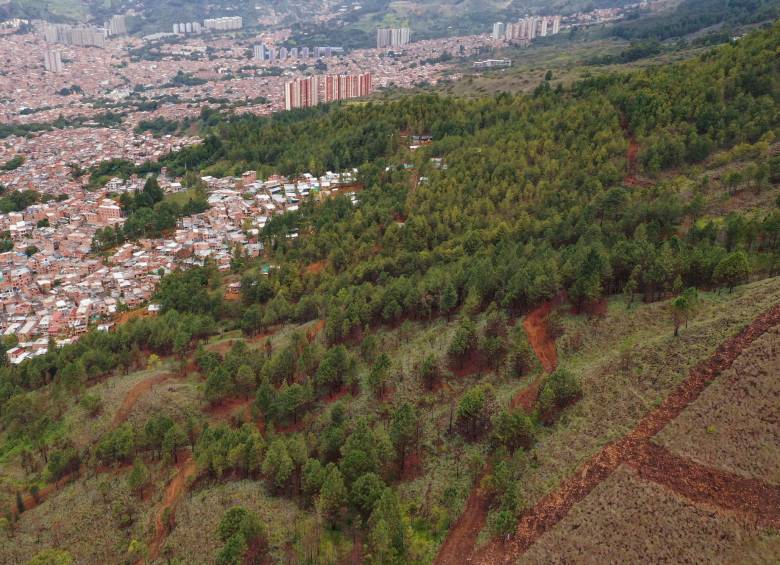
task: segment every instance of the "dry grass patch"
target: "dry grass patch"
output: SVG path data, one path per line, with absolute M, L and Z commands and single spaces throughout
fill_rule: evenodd
M 542 536 L 521 558 L 520 563 L 560 563 L 583 562 L 610 563 L 702 563 L 725 562 L 728 555 L 737 559 L 733 562 L 748 562 L 745 548 L 750 548 L 754 562 L 767 562 L 777 555 L 772 553 L 771 533 L 759 533 L 752 531 L 735 519 L 695 506 L 660 486 L 643 481 L 627 468 L 621 466 L 611 477 L 599 485 L 554 528 Z
M 701 396 L 659 434 L 657 441 L 679 455 L 691 458 L 699 463 L 749 477 L 754 477 L 780 485 L 780 421 L 778 417 L 780 402 L 780 329 L 775 327 L 760 338 L 737 359 L 731 369 L 718 377 Z

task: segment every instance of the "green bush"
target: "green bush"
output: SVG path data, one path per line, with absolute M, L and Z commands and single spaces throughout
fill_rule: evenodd
M 566 369 L 559 368 L 548 377 L 542 385 L 539 395 L 539 409 L 543 419 L 548 419 L 552 412 L 562 409 L 575 401 L 582 393 L 581 386 L 578 378 L 572 373 Z

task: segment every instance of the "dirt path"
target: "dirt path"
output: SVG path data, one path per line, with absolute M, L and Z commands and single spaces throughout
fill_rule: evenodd
M 476 559 L 478 563 L 513 563 L 545 532 L 557 524 L 577 502 L 581 501 L 622 463 L 628 463 L 639 470 L 639 474 L 652 480 L 656 476 L 663 485 L 677 486 L 678 492 L 695 500 L 705 497 L 700 490 L 707 474 L 693 462 L 686 462 L 684 466 L 678 461 L 666 468 L 663 460 L 649 463 L 654 448 L 648 445 L 650 439 L 694 401 L 718 374 L 729 368 L 742 351 L 770 328 L 780 324 L 780 303 L 755 320 L 737 335 L 724 342 L 712 356 L 692 369 L 689 375 L 664 401 L 659 407 L 648 413 L 628 435 L 605 446 L 595 455 L 584 463 L 554 491 L 543 497 L 521 516 L 515 536 L 507 542 L 494 540 L 479 552 Z M 748 510 L 754 519 L 766 514 L 765 506 L 758 505 L 755 497 L 764 488 L 727 480 L 728 487 L 723 487 L 723 481 L 706 492 L 706 500 L 722 508 Z M 686 468 L 697 475 L 690 477 L 687 486 L 683 474 Z M 725 481 L 725 474 L 712 471 L 710 477 Z M 780 512 L 776 506 L 770 520 L 780 519 Z M 746 501 L 738 502 L 735 498 L 744 497 Z M 726 489 L 722 500 L 720 488 Z M 771 498 L 763 504 L 772 502 Z
M 451 529 L 440 550 L 434 563 L 440 565 L 458 564 L 471 559 L 478 535 L 485 525 L 489 508 L 489 500 L 479 487 L 479 482 L 472 490 L 463 513 Z M 545 303 L 528 314 L 522 322 L 528 338 L 529 342 L 544 370 L 534 382 L 520 391 L 511 401 L 511 408 L 521 407 L 530 414 L 535 404 L 540 386 L 546 374 L 555 370 L 557 363 L 557 355 L 555 343 L 547 328 L 546 319 L 553 307 L 557 305 L 562 298 L 558 297 Z
M 651 442 L 644 442 L 626 464 L 637 470 L 639 476 L 644 479 L 662 485 L 694 502 L 756 518 L 756 522 L 768 527 L 777 529 L 780 525 L 780 486 L 767 484 L 763 481 L 708 467 L 672 453 L 665 448 Z
M 544 370 L 529 386 L 519 391 L 511 401 L 511 408 L 521 407 L 525 412 L 529 413 L 533 411 L 541 384 L 546 374 L 554 371 L 557 365 L 557 354 L 555 342 L 548 330 L 546 323 L 546 318 L 557 303 L 557 299 L 545 303 L 528 314 L 523 321 L 523 326 L 528 337 L 529 342 Z
M 167 486 L 164 495 L 162 503 L 155 516 L 155 533 L 149 547 L 149 560 L 153 561 L 158 557 L 163 542 L 167 534 L 167 526 L 165 522 L 165 514 L 167 509 L 173 512 L 176 503 L 186 488 L 188 479 L 196 474 L 197 466 L 189 451 L 186 456 L 182 457 L 177 465 L 177 473 Z M 144 562 L 142 561 L 137 564 L 139 565 Z
M 484 474 L 478 480 L 467 501 L 464 511 L 450 530 L 435 560 L 433 565 L 441 565 L 460 564 L 472 560 L 468 557 L 472 554 L 477 536 L 484 526 L 489 508 L 489 499 L 479 486 Z
M 175 375 L 168 373 L 157 374 L 141 381 L 134 385 L 126 394 L 118 411 L 113 419 L 112 426 L 116 427 L 123 423 L 129 416 L 132 409 L 140 397 L 151 390 L 155 386 L 173 378 Z
M 625 117 L 621 117 L 621 126 L 627 139 L 629 144 L 626 152 L 627 168 L 627 173 L 623 181 L 624 185 L 630 187 L 645 187 L 653 184 L 645 179 L 638 178 L 637 172 L 637 159 L 639 148 L 635 135 L 630 130 L 629 124 Z

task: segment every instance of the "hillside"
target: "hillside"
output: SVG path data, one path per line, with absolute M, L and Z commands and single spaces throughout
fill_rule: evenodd
M 156 297 L 162 312 L 155 316 L 132 316 L 110 333 L 90 332 L 77 343 L 0 370 L 0 493 L 7 509 L 0 523 L 11 543 L 0 544 L 0 562 L 23 563 L 49 548 L 66 563 L 212 563 L 276 562 L 381 563 L 544 562 L 587 555 L 606 561 L 770 561 L 779 557 L 780 499 L 776 373 L 780 319 L 780 60 L 780 23 L 686 61 L 594 76 L 564 84 L 543 78 L 529 93 L 463 98 L 421 95 L 383 102 L 329 105 L 266 117 L 222 116 L 204 134 L 204 143 L 164 158 L 168 170 L 225 176 L 255 169 L 262 176 L 358 168 L 355 204 L 346 196 L 305 202 L 298 211 L 273 217 L 259 236 L 265 250 L 259 260 L 236 254 L 229 273 L 207 265 L 164 276 Z M 226 293 L 227 284 L 239 281 L 241 294 Z M 432 140 L 412 150 L 415 135 Z

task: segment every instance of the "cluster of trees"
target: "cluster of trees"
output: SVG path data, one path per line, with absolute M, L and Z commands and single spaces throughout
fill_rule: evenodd
M 780 8 L 772 0 L 720 0 L 713 2 L 709 0 L 683 0 L 673 11 L 639 18 L 615 26 L 613 33 L 617 36 L 626 39 L 653 39 L 661 41 L 672 38 L 681 37 L 718 24 L 723 24 L 727 27 L 774 20 L 780 16 Z
M 364 418 L 348 421 L 343 403 L 335 403 L 323 431 L 319 436 L 295 434 L 285 436 L 271 434 L 263 438 L 253 425 L 245 424 L 237 429 L 226 426 L 206 427 L 196 443 L 195 452 L 199 467 L 204 472 L 216 478 L 232 475 L 264 478 L 275 493 L 296 498 L 305 507 L 315 507 L 331 525 L 341 524 L 351 516 L 361 517 L 368 522 L 369 542 L 375 563 L 402 562 L 410 550 L 407 527 L 397 496 L 388 485 L 402 468 L 407 457 L 416 447 L 420 439 L 420 419 L 415 408 L 407 403 L 396 406 L 387 428 L 381 423 L 372 424 Z
M 626 291 L 650 301 L 672 296 L 686 287 L 731 287 L 751 273 L 774 273 L 780 254 L 776 214 L 752 214 L 742 235 L 734 239 L 732 222 L 700 221 L 706 207 L 701 195 L 714 187 L 704 178 L 694 197 L 683 194 L 678 183 L 669 180 L 647 188 L 625 187 L 627 140 L 621 123 L 641 140 L 639 161 L 647 174 L 708 158 L 718 150 L 741 160 L 745 154 L 756 162 L 727 177 L 727 184 L 740 187 L 748 177 L 756 190 L 773 182 L 775 163 L 768 156 L 777 114 L 771 88 L 778 31 L 756 33 L 691 62 L 584 80 L 567 90 L 540 89 L 533 97 L 505 95 L 473 101 L 422 96 L 380 106 L 328 107 L 271 118 L 244 118 L 217 126 L 204 144 L 172 156 L 170 166 L 229 164 L 285 172 L 285 157 L 303 150 L 325 165 L 374 161 L 361 167 L 360 178 L 373 188 L 360 194 L 359 207 L 340 197 L 272 219 L 261 234 L 273 261 L 280 267 L 267 274 L 247 274 L 242 290 L 246 312 L 242 325 L 250 334 L 278 322 L 325 317 L 327 338 L 333 343 L 355 337 L 372 325 L 451 314 L 460 307 L 475 313 L 494 303 L 508 311 L 521 311 L 566 290 L 578 309 L 611 293 Z M 346 150 L 350 143 L 363 143 L 367 123 L 390 132 L 370 152 Z M 431 132 L 433 143 L 411 154 L 401 145 L 406 132 Z M 727 281 L 725 268 L 739 251 L 747 255 L 748 272 Z M 305 267 L 318 261 L 326 265 L 325 274 L 309 272 Z M 319 167 L 296 155 L 297 166 L 317 172 Z M 405 167 L 385 167 L 388 162 L 407 163 Z M 300 238 L 287 237 L 294 232 L 307 234 Z
M 28 190 L 21 191 L 14 191 L 0 197 L 0 213 L 6 214 L 10 212 L 22 211 L 32 205 L 41 201 L 41 194 L 34 190 Z
M 146 181 L 142 190 L 134 194 L 124 193 L 120 196 L 119 202 L 126 216 L 126 220 L 122 226 L 106 227 L 98 229 L 93 237 L 92 249 L 100 253 L 123 243 L 128 240 L 159 237 L 175 228 L 177 219 L 181 217 L 203 212 L 208 208 L 205 193 L 197 193 L 194 198 L 189 198 L 184 205 L 165 200 L 163 192 L 155 176 L 149 176 Z
M 157 137 L 164 135 L 174 134 L 179 131 L 180 125 L 178 121 L 166 119 L 167 118 L 161 116 L 150 120 L 141 120 L 135 128 L 135 132 L 138 133 L 150 132 Z
M 25 163 L 25 157 L 21 155 L 17 155 L 4 163 L 0 166 L 0 170 L 5 171 L 12 171 L 18 168 Z
M 8 433 L 9 440 L 23 439 L 33 443 L 44 438 L 52 422 L 52 415 L 36 409 L 37 397 L 33 391 L 47 385 L 52 385 L 61 390 L 77 392 L 90 382 L 116 372 L 128 372 L 145 366 L 152 355 L 185 354 L 197 341 L 216 332 L 216 322 L 210 316 L 169 311 L 158 317 L 134 319 L 109 333 L 94 331 L 85 335 L 76 343 L 62 347 L 51 343 L 47 353 L 19 365 L 0 365 L 0 427 Z
M 266 547 L 266 537 L 265 530 L 258 515 L 240 506 L 235 506 L 226 511 L 221 520 L 218 527 L 218 535 L 223 544 L 216 557 L 216 564 L 221 565 L 239 565 L 258 562 Z
M 396 103 L 378 105 L 370 103 L 365 107 L 351 107 L 348 111 L 339 106 L 322 106 L 260 118 L 247 114 L 236 116 L 221 122 L 202 144 L 174 153 L 163 159 L 163 164 L 178 174 L 183 174 L 187 168 L 204 168 L 213 174 L 239 174 L 246 170 L 256 170 L 262 175 L 277 172 L 292 174 L 307 172 L 320 175 L 329 170 L 341 170 L 381 159 L 393 153 L 400 145 L 399 131 L 409 128 L 418 133 L 423 133 L 422 126 L 424 117 L 430 115 L 443 117 L 448 104 L 439 98 L 423 97 Z
M 187 445 L 192 446 L 194 431 L 194 420 L 190 419 L 188 430 L 167 416 L 153 416 L 146 423 L 142 429 L 137 429 L 126 423 L 110 431 L 99 441 L 94 450 L 95 461 L 100 464 L 109 465 L 116 463 L 130 463 L 139 455 L 144 454 L 156 459 L 161 459 L 168 463 L 176 463 L 178 450 Z
M 96 189 L 103 186 L 110 180 L 115 177 L 120 178 L 125 180 L 134 174 L 141 175 L 156 174 L 161 170 L 161 166 L 157 163 L 148 161 L 139 166 L 128 160 L 115 158 L 115 159 L 101 161 L 99 164 L 89 170 L 90 178 L 88 185 L 89 189 Z

